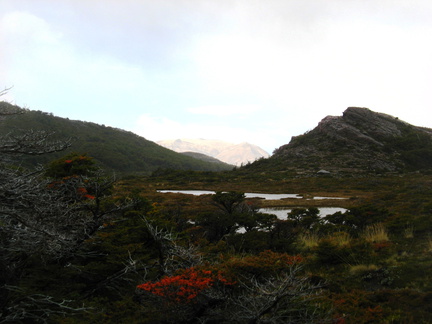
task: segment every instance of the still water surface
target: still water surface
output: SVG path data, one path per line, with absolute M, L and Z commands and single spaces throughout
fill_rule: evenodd
M 278 208 L 263 208 L 259 209 L 259 212 L 268 214 L 272 214 L 276 215 L 278 219 L 285 220 L 287 219 L 287 215 L 290 211 L 291 213 L 292 208 L 287 208 L 282 207 Z M 337 212 L 339 212 L 343 213 L 347 211 L 347 209 L 338 207 L 318 207 L 319 211 L 319 215 L 320 217 L 324 217 L 328 215 L 331 215 Z
M 260 198 L 268 200 L 292 199 L 302 199 L 302 196 L 297 194 L 277 194 L 255 193 L 245 193 L 245 198 Z M 198 195 L 215 194 L 215 191 L 197 190 L 158 190 L 158 192 L 163 193 L 178 193 L 183 194 Z M 311 199 L 345 199 L 347 198 L 331 197 L 314 197 Z

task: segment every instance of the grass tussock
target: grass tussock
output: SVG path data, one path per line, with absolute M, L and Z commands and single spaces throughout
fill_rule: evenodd
M 332 240 L 337 246 L 345 246 L 349 245 L 351 241 L 351 237 L 348 233 L 344 232 L 338 232 L 334 234 L 333 233 Z
M 310 249 L 315 247 L 318 246 L 320 240 L 320 236 L 315 232 L 307 232 L 299 235 L 299 241 L 300 245 L 304 246 L 305 248 Z
M 322 238 L 322 236 L 315 232 L 307 232 L 299 235 L 298 240 L 301 246 L 307 249 L 311 249 L 317 247 L 323 239 L 327 239 L 331 241 L 334 246 L 338 246 L 340 247 L 349 245 L 351 242 L 351 237 L 348 233 L 344 232 L 338 232 Z
M 373 264 L 368 265 L 364 264 L 360 264 L 358 265 L 354 265 L 350 267 L 350 270 L 349 270 L 352 275 L 357 275 L 369 272 L 378 270 L 379 268 L 377 265 Z
M 427 241 L 426 244 L 426 252 L 431 253 L 432 253 L 432 237 L 430 236 L 429 236 Z
M 408 239 L 410 239 L 414 237 L 414 227 L 411 225 L 407 227 L 404 230 L 404 237 Z
M 367 227 L 363 235 L 364 235 L 364 239 L 369 242 L 387 242 L 390 240 L 389 237 L 388 232 L 384 224 L 380 223 L 378 223 Z

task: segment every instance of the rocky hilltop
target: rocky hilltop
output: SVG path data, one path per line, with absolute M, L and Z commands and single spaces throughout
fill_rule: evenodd
M 283 145 L 274 152 L 272 159 L 280 165 L 317 170 L 324 169 L 332 172 L 345 171 L 387 172 L 408 171 L 422 169 L 432 169 L 432 130 L 430 129 L 411 125 L 397 118 L 386 114 L 374 112 L 367 108 L 349 107 L 344 112 L 342 116 L 327 116 L 311 131 L 299 136 L 293 137 L 289 144 Z
M 255 145 L 245 142 L 238 144 L 229 143 L 224 141 L 203 139 L 177 139 L 175 140 L 165 140 L 156 142 L 160 145 L 177 152 L 194 152 L 204 154 L 229 164 L 238 166 L 242 164 L 247 164 L 248 162 L 252 162 L 262 157 L 266 158 L 270 155 L 261 148 Z

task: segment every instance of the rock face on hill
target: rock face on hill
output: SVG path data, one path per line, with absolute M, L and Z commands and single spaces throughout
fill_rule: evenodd
M 270 157 L 268 153 L 259 147 L 255 145 L 246 142 L 238 144 L 234 144 L 218 140 L 196 139 L 178 139 L 176 140 L 165 140 L 157 142 L 160 145 L 170 149 L 176 152 L 194 152 L 204 154 L 215 158 L 226 163 L 237 166 L 251 162 L 263 157 L 265 158 Z
M 392 172 L 432 168 L 432 129 L 424 128 L 411 125 L 392 116 L 386 114 L 374 112 L 366 108 L 350 107 L 344 111 L 343 116 L 327 116 L 320 122 L 316 128 L 309 132 L 299 136 L 293 137 L 289 144 L 282 146 L 275 151 L 272 159 L 277 160 L 288 166 L 295 166 L 299 168 L 313 168 L 334 171 Z

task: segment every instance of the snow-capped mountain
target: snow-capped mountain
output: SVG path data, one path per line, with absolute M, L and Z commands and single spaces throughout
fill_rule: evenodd
M 195 152 L 208 155 L 226 163 L 239 166 L 239 165 L 254 161 L 262 157 L 266 158 L 270 155 L 261 148 L 252 144 L 244 142 L 239 144 L 235 144 L 218 140 L 196 139 L 177 139 L 175 140 L 166 140 L 158 141 L 157 144 L 177 152 Z

